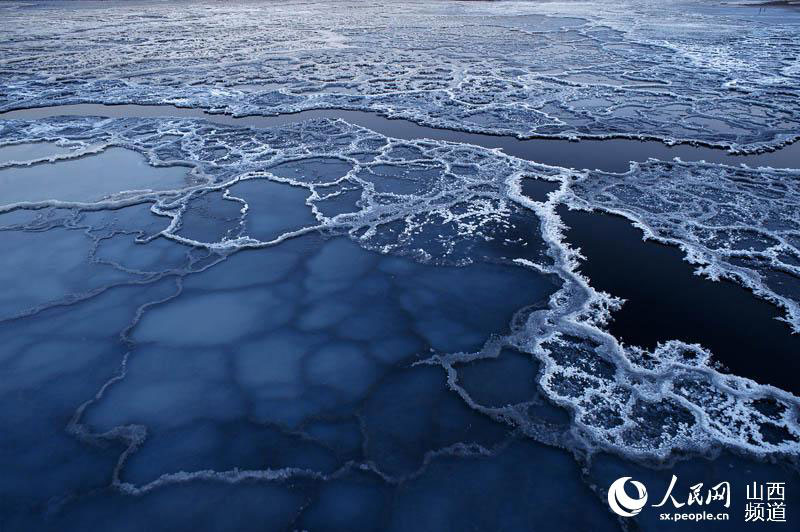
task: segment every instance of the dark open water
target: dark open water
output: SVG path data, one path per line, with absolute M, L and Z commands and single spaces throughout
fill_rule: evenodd
M 580 248 L 587 258 L 581 269 L 594 287 L 628 300 L 616 314 L 609 330 L 617 337 L 629 344 L 652 347 L 658 342 L 676 339 L 704 345 L 735 375 L 750 377 L 760 383 L 771 384 L 800 395 L 800 383 L 796 377 L 800 366 L 800 335 L 792 335 L 787 324 L 777 320 L 781 313 L 774 305 L 754 297 L 750 291 L 730 281 L 712 282 L 695 275 L 679 249 L 654 242 L 642 242 L 642 232 L 623 218 L 612 215 L 571 211 L 564 208 L 559 213 L 570 228 L 566 238 Z

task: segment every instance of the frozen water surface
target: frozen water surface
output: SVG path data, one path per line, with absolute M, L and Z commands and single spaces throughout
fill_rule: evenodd
M 704 348 L 674 340 L 650 350 L 623 346 L 601 329 L 618 301 L 593 290 L 575 271 L 576 255 L 564 242 L 556 206 L 576 201 L 587 173 L 539 165 L 479 147 L 428 140 L 396 140 L 341 121 L 310 121 L 268 129 L 243 129 L 187 119 L 74 117 L 5 122 L 8 138 L 92 144 L 112 151 L 118 143 L 155 165 L 180 164 L 193 167 L 196 178 L 168 191 L 120 191 L 94 203 L 67 204 L 50 200 L 3 208 L 4 233 L 20 257 L 9 272 L 42 281 L 16 285 L 4 304 L 4 367 L 15 377 L 5 384 L 27 411 L 42 411 L 44 418 L 20 422 L 7 456 L 26 448 L 28 485 L 41 480 L 101 501 L 82 475 L 56 481 L 43 472 L 54 440 L 41 438 L 42 430 L 85 444 L 104 442 L 117 452 L 96 458 L 99 478 L 121 493 L 145 495 L 189 482 L 197 490 L 207 482 L 301 482 L 321 492 L 301 518 L 314 523 L 343 493 L 378 504 L 395 491 L 414 501 L 428 490 L 451 491 L 438 468 L 465 458 L 463 474 L 509 475 L 502 458 L 512 447 L 524 455 L 539 442 L 590 454 L 601 450 L 634 459 L 667 460 L 677 449 L 700 453 L 725 448 L 758 456 L 794 453 L 798 442 L 795 396 L 717 371 Z M 59 424 L 49 425 L 51 394 L 20 395 L 21 390 L 42 390 L 64 375 L 80 375 L 88 363 L 94 377 L 87 383 L 58 382 L 60 408 L 72 407 L 66 435 Z M 66 500 L 50 510 L 66 522 L 79 518 L 80 505 Z M 66 462 L 79 469 L 92 444 Z M 31 514 L 18 508 L 7 513 L 26 524 Z M 451 512 L 474 504 L 456 497 Z M 777 405 L 774 414 L 758 409 L 765 400 Z M 35 256 L 39 248 L 54 254 L 53 262 Z M 68 357 L 77 341 L 82 355 Z M 389 519 L 380 507 L 373 519 Z M 492 514 L 475 515 L 468 519 L 493 519 Z
M 68 147 L 64 147 L 51 143 L 39 142 L 41 143 L 22 143 L 0 147 L 0 163 L 5 165 L 14 161 L 32 161 L 52 158 L 56 156 L 65 155 L 72 152 Z
M 130 190 L 181 188 L 187 181 L 187 167 L 155 168 L 147 164 L 144 158 L 135 152 L 121 148 L 111 148 L 99 154 L 84 156 L 76 159 L 60 160 L 56 163 L 50 162 L 23 164 L 13 161 L 0 169 L 0 188 L 3 192 L 3 203 L 34 203 L 47 200 L 55 200 L 67 203 L 74 202 L 89 202 L 100 199 L 112 193 L 120 193 Z
M 0 46 L 4 60 L 0 78 L 6 94 L 0 110 L 68 103 L 171 103 L 239 114 L 267 114 L 325 108 L 368 109 L 430 125 L 462 130 L 530 136 L 587 137 L 640 137 L 701 142 L 746 151 L 774 147 L 797 137 L 798 68 L 796 33 L 800 16 L 791 10 L 771 10 L 767 17 L 752 9 L 682 1 L 668 3 L 633 0 L 568 3 L 510 2 L 474 5 L 445 2 L 405 2 L 376 5 L 350 4 L 332 11 L 325 1 L 304 4 L 301 18 L 295 5 L 241 3 L 182 6 L 147 4 L 145 15 L 137 6 L 87 4 L 66 15 L 58 5 L 46 4 L 3 12 L 7 23 Z
M 372 110 L 316 109 L 270 116 L 260 115 L 233 116 L 196 108 L 188 108 L 165 104 L 159 105 L 125 104 L 110 105 L 102 104 L 66 104 L 15 110 L 0 113 L 0 119 L 22 119 L 27 120 L 57 116 L 99 116 L 112 118 L 135 117 L 165 117 L 202 118 L 214 123 L 264 128 L 321 118 L 340 119 L 392 137 L 410 140 L 425 138 L 500 148 L 507 154 L 545 164 L 570 168 L 586 168 L 617 172 L 627 171 L 631 161 L 644 161 L 650 158 L 666 160 L 678 157 L 686 161 L 705 161 L 732 165 L 769 166 L 780 168 L 800 166 L 800 143 L 793 143 L 776 151 L 744 152 L 731 152 L 694 143 L 669 144 L 659 140 L 651 140 L 620 138 L 583 138 L 580 143 L 556 137 L 541 137 L 522 139 L 514 137 L 424 126 L 410 120 L 395 117 L 387 118 Z
M 754 329 L 784 336 L 800 330 L 800 236 L 796 145 L 799 119 L 798 13 L 682 2 L 501 3 L 277 4 L 5 4 L 0 42 L 0 111 L 0 156 L 0 231 L 5 262 L 0 277 L 0 421 L 5 430 L 0 452 L 0 528 L 12 530 L 258 529 L 404 530 L 569 528 L 618 529 L 604 502 L 606 485 L 624 473 L 658 485 L 673 469 L 691 481 L 787 481 L 792 493 L 800 444 L 800 399 L 739 357 L 731 373 L 713 333 L 698 340 L 679 327 L 652 325 L 659 342 L 631 342 L 610 322 L 624 301 L 596 287 L 561 217 L 567 208 L 618 214 L 637 225 L 645 237 L 679 248 L 704 283 L 723 278 L 741 285 L 737 298 L 763 298 L 786 321 Z M 789 347 L 773 359 L 796 374 Z M 636 526 L 659 529 L 643 512 Z

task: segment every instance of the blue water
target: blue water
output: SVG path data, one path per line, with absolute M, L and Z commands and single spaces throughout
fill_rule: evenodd
M 296 526 L 355 530 L 408 526 L 409 520 L 423 524 L 419 513 L 427 492 L 456 489 L 452 473 L 472 479 L 477 491 L 453 497 L 450 508 L 429 507 L 426 526 L 433 531 L 456 517 L 492 523 L 501 510 L 508 483 L 530 482 L 533 489 L 544 489 L 532 472 L 519 479 L 505 478 L 526 455 L 542 460 L 536 445 L 512 436 L 504 426 L 473 411 L 449 391 L 441 368 L 413 364 L 438 352 L 479 351 L 490 337 L 506 333 L 517 310 L 544 308 L 558 280 L 492 257 L 463 267 L 435 266 L 365 250 L 345 237 L 311 233 L 272 247 L 219 256 L 160 238 L 145 242 L 140 239 L 164 227 L 147 209 L 136 206 L 91 212 L 50 210 L 49 215 L 6 233 L 5 242 L 23 256 L 5 269 L 29 279 L 6 297 L 7 312 L 21 315 L 0 325 L 3 348 L 3 425 L 13 428 L 3 446 L 4 478 L 4 521 L 10 529 L 82 529 L 91 524 L 106 530 L 156 526 L 171 529 L 177 524 L 224 530 L 255 520 L 268 529 L 288 527 L 310 495 L 316 494 Z M 271 237 L 308 222 L 307 207 L 291 198 L 292 187 L 253 180 L 231 188 L 259 216 L 247 218 L 248 234 Z M 245 489 L 200 481 L 181 488 L 183 471 L 217 471 L 221 478 L 265 470 L 299 478 L 278 488 L 256 487 L 252 495 L 232 495 Z M 216 215 L 203 203 L 192 206 L 198 216 L 184 218 L 180 235 L 208 236 Z M 469 517 L 462 510 L 483 494 L 481 475 L 498 476 L 496 507 Z M 511 402 L 525 402 L 535 396 L 536 363 L 527 355 L 516 355 L 526 374 Z M 230 496 L 225 504 L 235 521 L 198 513 L 186 519 L 187 504 Z M 126 496 L 101 490 L 114 470 L 113 480 L 123 490 L 157 495 Z M 571 474 L 602 520 L 608 520 L 600 506 Z M 560 468 L 576 468 L 567 455 L 559 455 Z M 536 521 L 535 513 L 513 517 L 522 524 Z M 60 267 L 46 269 L 45 249 Z M 499 453 L 499 460 L 489 460 L 475 449 Z M 56 174 L 66 162 L 40 167 Z M 394 512 L 384 506 L 399 496 Z M 76 419 L 74 408 L 89 400 Z M 359 509 L 374 507 L 371 518 Z
M 0 169 L 0 186 L 3 190 L 3 203 L 31 203 L 49 200 L 65 202 L 92 202 L 121 191 L 153 189 L 159 190 L 183 188 L 188 180 L 187 169 L 182 167 L 158 168 L 148 165 L 143 157 L 135 152 L 119 148 L 111 148 L 96 156 L 59 161 L 55 168 L 46 163 L 32 164 L 28 166 L 17 166 Z M 11 153 L 1 159 L 13 160 L 17 155 Z M 31 157 L 24 157 L 24 161 L 40 158 L 38 153 Z
M 787 527 L 794 526 L 800 496 L 797 361 L 800 320 L 800 171 L 797 10 L 645 0 L 597 1 L 590 4 L 416 2 L 334 7 L 315 1 L 302 4 L 26 3 L 1 5 L 0 132 L 0 428 L 0 530 L 396 530 L 554 530 L 775 529 L 744 521 L 745 486 L 752 482 L 786 482 Z M 698 484 L 732 483 L 730 521 L 676 524 L 660 520 L 657 503 L 674 473 L 678 499 Z M 612 514 L 605 495 L 614 480 L 628 476 L 646 485 L 650 500 L 640 515 L 625 519 Z
M 0 337 L 3 346 L 3 424 L 13 428 L 1 452 L 5 464 L 3 518 L 9 529 L 79 530 L 92 525 L 108 530 L 194 526 L 209 530 L 229 530 L 255 522 L 267 529 L 396 530 L 528 529 L 534 526 L 609 529 L 617 526 L 593 486 L 602 486 L 625 472 L 658 486 L 665 476 L 614 458 L 584 463 L 560 448 L 572 446 L 573 413 L 551 401 L 569 388 L 555 379 L 543 392 L 541 360 L 511 343 L 530 317 L 549 310 L 551 296 L 564 286 L 541 235 L 542 221 L 532 212 L 506 207 L 502 216 L 481 206 L 495 197 L 493 181 L 469 182 L 504 167 L 464 148 L 419 144 L 385 147 L 385 141 L 346 127 L 328 150 L 347 145 L 346 156 L 318 154 L 270 164 L 270 179 L 259 177 L 222 186 L 213 183 L 232 165 L 260 164 L 236 149 L 243 130 L 220 131 L 210 147 L 193 147 L 216 162 L 196 168 L 181 192 L 114 194 L 88 208 L 51 201 L 6 212 L 4 238 L 10 249 Z M 793 380 L 781 380 L 788 347 L 756 369 L 731 348 L 733 336 L 705 321 L 699 337 L 692 336 L 691 315 L 678 311 L 693 289 L 675 283 L 692 275 L 680 256 L 648 258 L 661 244 L 643 244 L 631 226 L 605 228 L 599 215 L 562 212 L 571 240 L 585 249 L 587 273 L 599 288 L 630 298 L 609 329 L 624 340 L 647 347 L 675 337 L 702 341 L 735 373 L 792 389 Z M 175 146 L 175 133 L 157 133 L 146 123 L 122 123 L 171 166 L 141 168 L 142 155 L 118 149 L 34 166 L 43 179 L 101 180 L 104 157 L 121 157 L 112 183 L 122 192 L 145 177 L 169 183 L 170 176 L 187 176 L 189 161 Z M 714 285 L 693 277 L 698 286 L 718 290 L 708 301 L 733 309 L 727 298 L 739 297 L 734 316 L 769 331 L 775 342 L 791 342 L 786 326 L 768 319 L 777 312 L 732 285 Z M 647 264 L 660 264 L 678 300 L 653 302 L 636 275 Z M 725 469 L 719 459 L 681 464 L 681 476 L 694 479 L 707 468 L 740 485 L 751 478 L 747 469 Z M 547 360 L 596 376 L 609 375 L 607 367 L 558 348 Z M 521 192 L 541 204 L 558 191 L 558 182 L 528 177 L 521 182 Z M 463 166 L 446 180 L 432 154 L 449 161 L 452 148 Z M 402 210 L 405 224 L 387 219 L 370 238 L 364 221 Z M 444 220 L 470 212 L 482 239 Z M 637 326 L 635 319 L 655 308 L 667 315 L 643 321 L 659 327 Z M 658 445 L 644 426 L 636 445 Z M 769 477 L 785 482 L 794 474 L 767 468 Z M 601 254 L 624 243 L 626 260 L 616 268 L 621 253 Z M 412 203 L 432 193 L 436 200 L 419 210 Z M 592 480 L 581 480 L 580 468 L 591 465 Z M 385 162 L 374 162 L 376 149 L 390 154 Z M 428 205 L 448 206 L 431 219 Z M 225 518 L 211 509 L 220 503 L 228 509 Z M 765 305 L 769 316 L 756 316 Z

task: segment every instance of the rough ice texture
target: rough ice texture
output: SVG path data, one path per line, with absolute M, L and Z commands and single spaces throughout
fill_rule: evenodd
M 215 479 L 227 482 L 300 478 L 326 481 L 356 469 L 369 470 L 392 484 L 419 475 L 437 455 L 491 455 L 504 438 L 489 427 L 440 441 L 423 456 L 401 460 L 377 444 L 364 459 L 281 459 L 265 469 L 253 463 L 231 463 L 221 451 L 199 450 L 181 434 L 187 430 L 223 431 L 249 420 L 238 432 L 244 441 L 258 441 L 268 429 L 274 445 L 289 445 L 299 435 L 311 447 L 320 443 L 311 428 L 322 416 L 352 411 L 354 402 L 380 401 L 387 363 L 413 363 L 415 379 L 424 379 L 425 366 L 441 367 L 466 416 L 478 414 L 469 427 L 486 417 L 539 441 L 589 456 L 601 449 L 637 459 L 663 461 L 683 452 L 703 453 L 725 448 L 760 456 L 796 456 L 800 450 L 799 399 L 778 389 L 717 372 L 704 348 L 671 340 L 651 352 L 622 345 L 602 329 L 618 300 L 594 290 L 576 271 L 578 254 L 564 242 L 556 206 L 574 199 L 586 174 L 530 163 L 482 148 L 435 141 L 401 141 L 335 120 L 310 121 L 267 130 L 216 126 L 200 120 L 53 118 L 31 122 L 7 121 L 2 125 L 5 142 L 50 141 L 73 149 L 55 161 L 120 146 L 144 154 L 153 165 L 191 165 L 193 180 L 172 191 L 123 191 L 96 202 L 48 201 L 0 206 L 2 229 L 7 235 L 84 235 L 84 247 L 71 245 L 93 270 L 116 273 L 105 284 L 87 286 L 78 278 L 50 291 L 51 299 L 32 306 L 8 309 L 21 299 L 6 302 L 2 324 L 48 329 L 51 313 L 65 306 L 85 313 L 123 287 L 145 287 L 133 315 L 112 330 L 121 367 L 74 412 L 68 431 L 85 442 L 122 441 L 125 445 L 112 476 L 111 484 L 128 493 L 143 493 L 163 485 L 195 479 Z M 459 379 L 459 365 L 508 358 L 511 351 L 529 358 L 542 396 L 482 404 Z M 446 302 L 466 286 L 480 298 L 472 303 L 450 301 L 452 321 L 430 313 L 430 293 Z M 560 186 L 543 202 L 533 201 L 520 193 L 523 178 L 542 178 Z M 487 294 L 512 288 L 496 305 L 516 312 L 492 329 L 480 330 L 499 316 L 480 289 L 492 279 Z M 398 287 L 400 307 L 377 307 L 369 295 L 389 280 Z M 572 421 L 565 426 L 536 413 L 542 401 L 570 411 Z M 408 336 L 391 337 L 393 328 L 411 318 L 424 341 L 405 346 Z M 328 303 L 297 316 L 296 301 L 313 295 Z M 372 300 L 370 316 L 357 317 L 347 305 L 363 306 Z M 364 438 L 378 438 L 365 423 L 370 414 L 359 407 Z M 319 241 L 319 235 L 347 237 L 373 254 L 341 240 Z M 22 341 L 28 336 L 16 326 L 3 329 Z M 336 331 L 338 344 L 315 331 Z M 445 275 L 419 268 L 457 268 Z M 161 407 L 151 410 L 146 401 L 161 397 Z M 379 341 L 368 355 L 362 342 Z M 307 241 L 320 248 L 308 258 Z M 285 327 L 291 323 L 305 333 L 296 335 Z M 10 393 L 25 383 L 6 383 Z
M 361 474 L 379 486 L 404 486 L 451 458 L 491 458 L 501 465 L 519 435 L 590 458 L 600 451 L 660 463 L 686 455 L 726 449 L 753 456 L 797 460 L 800 453 L 800 400 L 789 393 L 717 371 L 708 350 L 676 339 L 649 351 L 621 344 L 604 329 L 619 301 L 577 273 L 579 253 L 565 241 L 557 206 L 608 210 L 635 221 L 649 237 L 679 245 L 706 276 L 732 278 L 786 309 L 789 324 L 798 329 L 797 171 L 658 161 L 641 162 L 622 175 L 547 167 L 479 147 L 424 140 L 402 141 L 331 119 L 264 129 L 226 127 L 198 120 L 53 118 L 0 122 L 1 147 L 55 141 L 53 153 L 5 163 L 0 168 L 46 164 L 120 148 L 139 152 L 154 166 L 185 165 L 186 182 L 166 191 L 127 186 L 101 199 L 32 201 L 0 204 L 0 229 L 7 242 L 0 313 L 0 367 L 13 377 L 0 382 L 4 426 L 14 427 L 12 448 L 26 459 L 10 465 L 14 496 L 49 497 L 48 510 L 109 485 L 124 493 L 144 494 L 170 484 L 213 481 L 286 487 L 306 482 L 332 489 Z M 165 103 L 237 114 L 275 114 L 314 108 L 366 109 L 432 126 L 528 137 L 630 137 L 701 143 L 743 152 L 774 149 L 795 139 L 800 124 L 797 26 L 792 16 L 753 18 L 729 9 L 673 2 L 604 2 L 467 4 L 452 2 L 327 5 L 240 4 L 103 6 L 3 5 L 0 45 L 0 110 L 74 103 Z M 547 179 L 558 187 L 542 202 L 521 193 L 523 178 Z M 501 389 L 475 388 L 474 373 L 515 372 Z M 293 522 L 299 530 L 316 503 L 302 500 Z
M 644 230 L 645 236 L 665 243 L 679 245 L 684 251 L 689 262 L 699 265 L 696 272 L 713 280 L 729 278 L 749 288 L 756 294 L 785 308 L 786 320 L 796 332 L 800 332 L 800 171 L 763 168 L 734 167 L 715 164 L 651 160 L 643 163 L 633 163 L 630 171 L 624 174 L 588 172 L 572 185 L 573 206 L 599 209 L 624 215 L 633 220 Z
M 139 6 L 82 5 L 67 17 L 62 6 L 39 5 L 5 8 L 0 47 L 0 110 L 83 102 L 124 103 L 167 103 L 235 114 L 272 114 L 318 108 L 366 109 L 436 127 L 519 136 L 657 138 L 668 142 L 689 141 L 744 151 L 772 149 L 796 138 L 800 125 L 797 20 L 790 12 L 755 16 L 738 8 L 712 8 L 681 2 L 609 1 L 580 3 L 508 2 L 475 5 L 452 2 L 389 3 L 332 7 L 325 3 L 305 3 L 300 14 L 295 4 L 148 5 L 144 17 Z

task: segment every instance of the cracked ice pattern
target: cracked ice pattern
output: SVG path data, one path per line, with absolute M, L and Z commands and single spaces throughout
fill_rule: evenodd
M 98 528 L 113 529 L 126 510 L 166 529 L 219 526 L 219 513 L 196 508 L 196 497 L 237 508 L 227 528 L 304 529 L 422 529 L 451 500 L 453 528 L 474 528 L 486 514 L 529 518 L 523 527 L 598 529 L 610 526 L 606 510 L 589 496 L 580 515 L 553 503 L 554 523 L 527 511 L 545 498 L 542 471 L 582 497 L 577 463 L 531 441 L 569 450 L 583 465 L 606 453 L 650 463 L 726 449 L 748 456 L 796 461 L 800 450 L 800 401 L 789 393 L 718 371 L 708 350 L 676 339 L 649 351 L 621 344 L 603 329 L 618 301 L 577 274 L 579 255 L 563 238 L 558 205 L 618 212 L 635 221 L 653 238 L 679 244 L 704 275 L 732 278 L 787 309 L 787 320 L 798 329 L 797 171 L 658 161 L 635 164 L 627 174 L 568 171 L 508 157 L 497 151 L 445 142 L 396 140 L 341 121 L 321 120 L 263 130 L 218 126 L 200 120 L 55 118 L 0 123 L 2 184 L 38 181 L 1 200 L 0 231 L 6 244 L 0 301 L 1 426 L 11 428 L 0 452 L 7 467 L 0 484 L 0 523 L 12 529 L 83 528 L 85 513 Z M 462 4 L 429 2 L 379 5 L 274 4 L 143 5 L 4 5 L 0 49 L 0 110 L 81 102 L 176 104 L 238 114 L 272 114 L 314 108 L 366 109 L 428 125 L 518 136 L 598 137 L 621 136 L 684 140 L 746 151 L 776 148 L 798 135 L 797 15 L 753 18 L 734 8 L 636 2 Z M 524 179 L 546 179 L 557 188 L 540 202 L 520 193 Z M 25 511 L 66 519 L 32 527 Z M 113 174 L 80 171 L 100 160 Z M 251 522 L 252 508 L 277 512 Z M 133 175 L 120 170 L 140 163 Z
M 5 26 L 0 38 L 0 110 L 83 102 L 122 103 L 168 103 L 236 114 L 272 114 L 316 108 L 366 109 L 432 126 L 520 136 L 593 137 L 623 136 L 704 143 L 742 151 L 772 149 L 796 138 L 800 125 L 797 27 L 800 18 L 791 11 L 756 17 L 736 7 L 706 6 L 682 2 L 592 2 L 582 3 L 503 3 L 474 5 L 442 2 L 335 5 L 305 2 L 300 13 L 296 4 L 253 4 L 147 5 L 144 14 L 139 6 L 83 6 L 68 13 L 59 6 L 14 6 L 4 8 Z
M 13 465 L 14 493 L 41 493 L 40 482 L 52 487 L 50 506 L 72 505 L 69 494 L 86 494 L 108 483 L 122 493 L 144 495 L 179 484 L 265 482 L 284 496 L 359 486 L 358 500 L 435 481 L 447 461 L 491 459 L 492 467 L 502 467 L 522 436 L 587 457 L 602 451 L 640 460 L 664 461 L 682 452 L 705 453 L 724 448 L 763 457 L 797 456 L 800 437 L 797 397 L 716 370 L 706 349 L 674 340 L 651 352 L 622 346 L 602 329 L 617 301 L 592 289 L 576 271 L 579 255 L 563 241 L 557 205 L 576 200 L 569 187 L 585 174 L 522 161 L 492 150 L 444 142 L 395 140 L 339 120 L 317 120 L 270 129 L 226 128 L 198 120 L 55 118 L 30 122 L 6 121 L 2 137 L 9 143 L 55 143 L 56 154 L 9 162 L 0 172 L 34 164 L 59 165 L 121 149 L 142 153 L 155 169 L 178 164 L 191 169 L 180 186 L 165 191 L 125 187 L 101 200 L 53 199 L 12 203 L 0 208 L 3 234 L 19 242 L 5 269 L 26 272 L 35 293 L 11 284 L 0 323 L 3 371 L 15 377 L 2 382 L 6 422 L 16 427 L 10 449 L 26 449 L 26 461 Z M 521 195 L 522 179 L 548 179 L 559 187 L 542 203 Z M 30 268 L 47 249 L 71 265 L 55 284 L 48 269 Z M 326 513 L 321 494 L 289 520 L 298 527 Z M 20 418 L 13 413 L 30 411 L 32 402 L 44 415 Z M 53 441 L 63 465 L 52 464 Z M 57 419 L 71 419 L 66 435 Z M 485 381 L 494 370 L 504 378 Z

